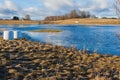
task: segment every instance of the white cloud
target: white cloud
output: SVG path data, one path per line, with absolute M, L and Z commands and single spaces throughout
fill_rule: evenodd
M 5 6 L 0 6 L 3 8 L 12 10 L 16 10 L 17 11 L 18 10 L 18 6 L 10 0 L 5 0 L 3 4 Z
M 115 16 L 115 11 L 113 5 L 113 1 L 111 0 L 87 0 L 83 2 L 82 0 L 80 1 L 84 3 L 80 4 L 77 4 L 77 6 L 79 9 L 80 10 L 84 10 L 89 11 L 94 14 L 98 16 Z
M 18 13 L 19 7 L 14 3 L 10 0 L 4 0 L 3 4 L 0 5 L 0 17 L 7 18 L 11 18 L 11 16 L 19 14 Z
M 112 17 L 112 13 L 114 16 L 113 1 L 111 0 L 84 0 L 86 1 L 80 0 L 42 0 L 43 3 L 47 10 L 52 12 L 53 15 L 60 13 L 58 14 L 64 14 L 69 12 L 69 11 L 73 9 L 77 9 L 82 10 L 89 11 L 94 14 L 98 16 L 109 16 L 111 15 Z
M 31 7 L 23 9 L 24 15 L 28 14 L 32 16 L 33 18 L 32 19 L 36 18 L 37 19 L 42 19 L 48 15 L 49 15 L 49 11 L 48 13 L 46 10 L 36 7 Z
M 0 17 L 4 16 L 4 15 L 0 13 Z
M 44 4 L 46 8 L 53 10 L 58 10 L 62 8 L 64 9 L 65 8 L 70 8 L 74 6 L 73 4 L 73 0 L 44 0 L 43 3 Z
M 70 12 L 70 10 L 77 9 L 82 10 L 89 11 L 94 14 L 98 16 L 111 16 L 115 15 L 115 11 L 113 7 L 113 0 L 84 0 L 86 1 L 80 0 L 37 0 L 41 2 L 40 3 L 33 5 L 35 6 L 30 6 L 30 5 L 26 3 L 26 5 L 22 5 L 20 2 L 19 4 L 15 3 L 15 0 L 4 0 L 3 3 L 0 4 L 0 17 L 5 16 L 10 17 L 15 15 L 20 17 L 24 17 L 26 14 L 30 14 L 32 18 L 33 16 L 34 20 L 35 18 L 39 19 L 43 18 L 42 19 L 47 16 L 54 15 L 62 15 Z M 27 4 L 27 8 L 26 6 Z M 34 3 L 34 0 L 33 1 Z

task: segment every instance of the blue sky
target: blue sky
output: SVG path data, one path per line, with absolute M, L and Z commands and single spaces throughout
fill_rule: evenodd
M 81 10 L 89 11 L 90 13 L 95 15 L 99 17 L 104 17 L 102 16 L 111 17 L 115 17 L 116 15 L 115 11 L 113 6 L 114 0 L 0 0 L 0 18 L 7 18 L 9 19 L 14 16 L 19 16 L 21 18 L 25 16 L 27 14 L 28 14 L 32 17 L 31 18 L 35 20 L 35 19 L 39 20 L 37 19 L 42 19 L 46 17 L 46 16 L 55 15 L 61 15 L 69 12 L 69 11 L 74 9 Z

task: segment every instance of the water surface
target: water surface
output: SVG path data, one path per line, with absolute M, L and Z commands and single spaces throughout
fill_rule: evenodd
M 61 45 L 67 47 L 77 47 L 75 48 L 80 49 L 84 50 L 87 49 L 91 52 L 93 52 L 95 49 L 98 53 L 103 54 L 105 54 L 120 55 L 120 26 L 113 25 L 95 26 L 97 25 L 0 25 L 0 29 L 3 30 L 18 30 L 22 31 L 26 34 L 30 36 L 32 40 L 43 42 L 47 42 L 52 44 L 55 45 Z M 38 30 L 40 29 L 53 29 L 62 30 L 62 32 L 56 33 L 49 33 L 29 32 L 27 31 L 34 30 Z

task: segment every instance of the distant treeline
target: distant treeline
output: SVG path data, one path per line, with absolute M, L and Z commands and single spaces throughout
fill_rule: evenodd
M 30 15 L 28 14 L 26 15 L 24 15 L 26 16 L 21 19 L 17 16 L 14 16 L 10 19 L 0 19 L 1 20 L 31 20 Z
M 49 16 L 45 18 L 46 21 L 50 20 L 49 21 L 62 20 L 76 18 L 96 18 L 96 16 L 95 15 L 91 15 L 90 12 L 84 11 L 73 10 L 69 13 L 64 15 L 58 16 Z

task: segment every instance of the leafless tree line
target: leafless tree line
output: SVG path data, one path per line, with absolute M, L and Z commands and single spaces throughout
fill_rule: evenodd
M 90 14 L 90 12 L 84 11 L 73 10 L 69 13 L 64 15 L 58 16 L 49 16 L 45 18 L 46 21 L 50 20 L 49 21 L 62 20 L 76 18 L 88 18 L 92 17 L 95 18 L 95 16 Z

